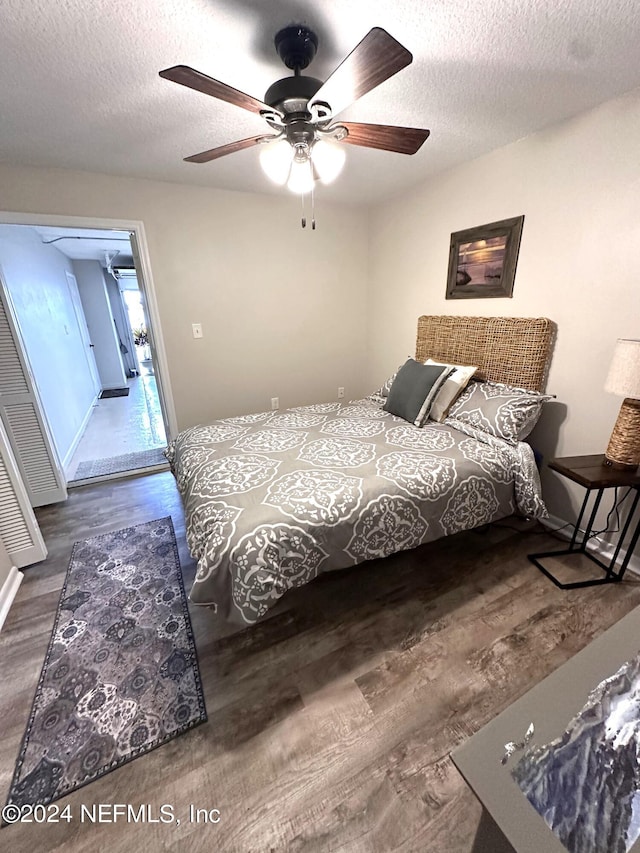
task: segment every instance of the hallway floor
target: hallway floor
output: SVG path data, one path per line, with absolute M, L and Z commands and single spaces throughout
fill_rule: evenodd
M 111 458 L 128 454 L 166 447 L 166 436 L 160 408 L 155 376 L 142 363 L 140 375 L 126 381 L 130 390 L 127 396 L 98 400 L 85 431 L 67 468 L 67 480 L 73 481 L 80 463 Z

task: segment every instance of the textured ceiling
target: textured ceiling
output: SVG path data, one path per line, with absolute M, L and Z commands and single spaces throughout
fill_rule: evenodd
M 28 165 L 59 167 L 259 192 L 288 192 L 270 185 L 258 166 L 258 150 L 252 148 L 204 165 L 182 163 L 182 157 L 262 132 L 266 126 L 258 116 L 159 78 L 158 71 L 174 64 L 186 64 L 262 100 L 270 83 L 288 74 L 272 47 L 274 32 L 290 23 L 304 23 L 315 29 L 319 38 L 318 54 L 307 72 L 324 80 L 373 25 L 385 28 L 414 54 L 414 63 L 340 114 L 343 119 L 430 128 L 433 133 L 417 154 L 412 157 L 348 146 L 345 170 L 334 186 L 319 189 L 322 199 L 365 204 L 396 195 L 429 176 L 640 86 L 638 0 L 433 0 L 429 4 L 418 0 L 170 0 L 0 0 L 0 161 Z

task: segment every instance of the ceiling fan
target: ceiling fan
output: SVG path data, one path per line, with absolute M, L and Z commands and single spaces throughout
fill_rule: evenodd
M 430 130 L 335 120 L 335 116 L 356 100 L 382 83 L 412 62 L 412 54 L 382 28 L 374 27 L 324 82 L 301 74 L 315 56 L 318 40 L 314 32 L 303 25 L 293 25 L 280 30 L 275 37 L 275 47 L 283 63 L 295 73 L 272 84 L 261 101 L 185 65 L 177 65 L 159 72 L 161 77 L 256 113 L 264 118 L 274 133 L 246 138 L 187 157 L 186 162 L 205 163 L 258 144 L 262 146 L 260 161 L 264 170 L 274 181 L 300 193 L 312 191 L 316 178 L 327 184 L 336 177 L 343 165 L 345 153 L 341 143 L 413 155 L 429 136 Z

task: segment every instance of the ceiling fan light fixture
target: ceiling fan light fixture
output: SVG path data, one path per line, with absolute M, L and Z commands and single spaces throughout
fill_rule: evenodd
M 313 189 L 314 179 L 312 163 L 309 148 L 305 145 L 296 145 L 294 148 L 294 154 L 288 181 L 287 186 L 290 191 L 300 194 L 304 194 L 309 193 Z
M 268 142 L 263 144 L 260 149 L 259 158 L 262 169 L 269 179 L 278 185 L 282 186 L 287 183 L 290 173 L 293 154 L 290 144 L 284 137 L 273 142 Z
M 344 148 L 338 143 L 321 139 L 315 141 L 312 150 L 312 155 L 313 164 L 322 183 L 328 184 L 334 181 L 338 176 L 342 170 L 346 159 L 346 153 Z

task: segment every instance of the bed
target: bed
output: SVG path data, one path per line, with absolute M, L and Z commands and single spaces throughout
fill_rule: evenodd
M 184 503 L 189 548 L 199 567 L 189 595 L 193 603 L 212 606 L 224 619 L 244 625 L 254 624 L 290 589 L 306 584 L 323 572 L 338 570 L 410 548 L 517 513 L 534 519 L 546 515 L 532 448 L 513 430 L 512 413 L 505 404 L 504 389 L 542 407 L 554 327 L 546 318 L 497 318 L 422 316 L 418 321 L 415 361 L 477 366 L 477 372 L 440 423 L 429 419 L 420 428 L 387 410 L 391 382 L 367 398 L 344 403 L 329 402 L 226 418 L 182 431 L 165 451 Z M 498 434 L 492 434 L 484 409 L 500 412 Z

